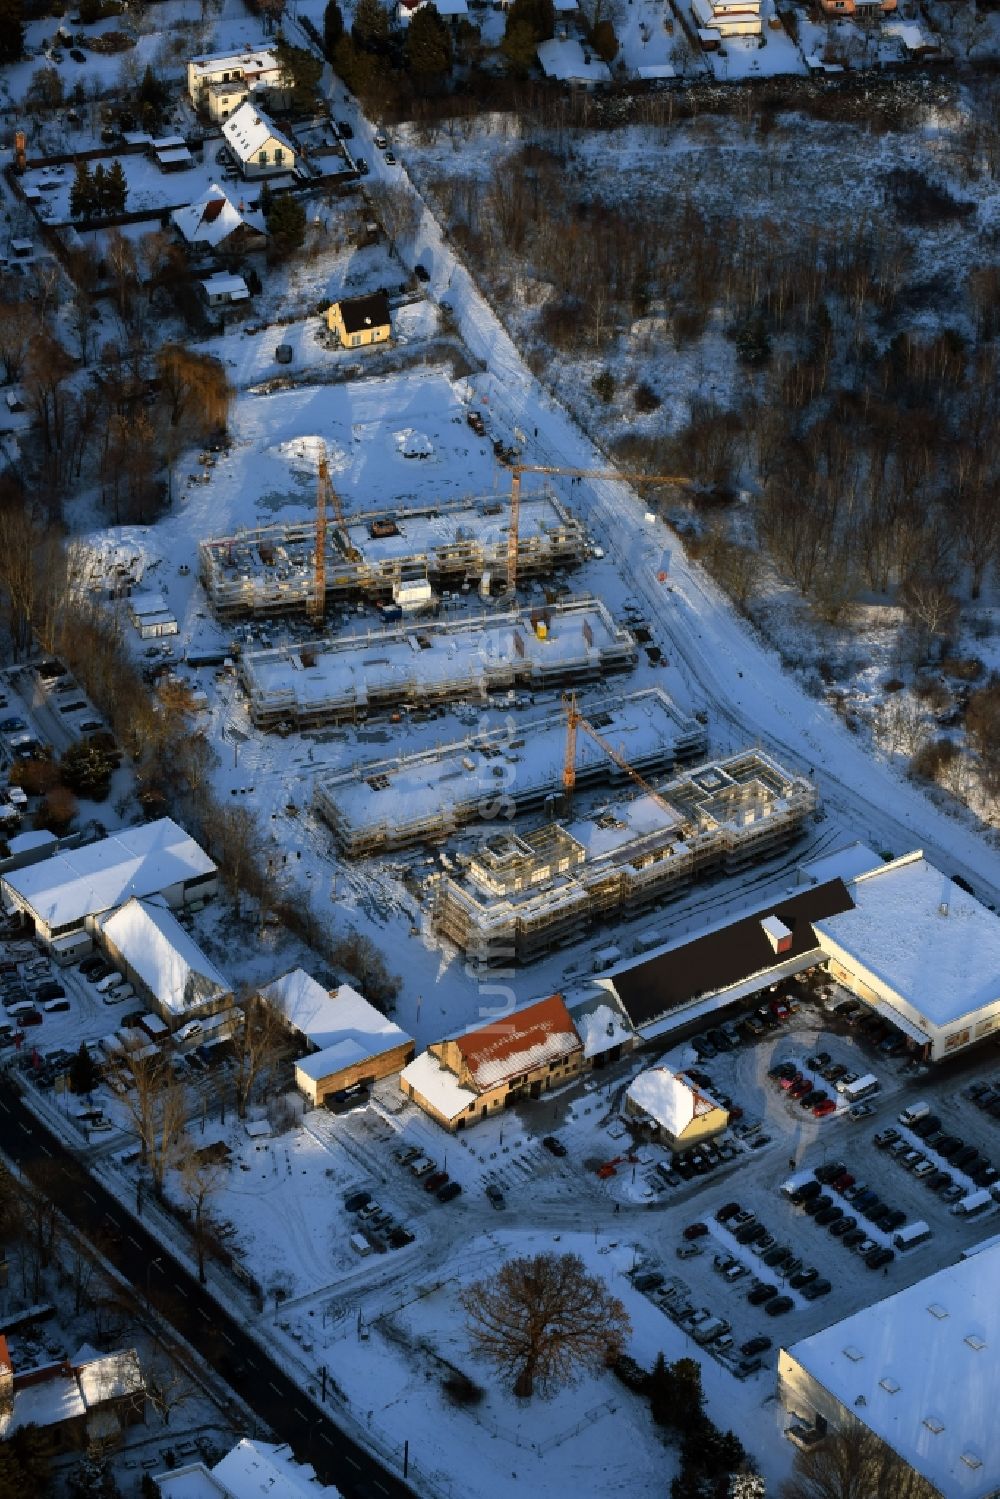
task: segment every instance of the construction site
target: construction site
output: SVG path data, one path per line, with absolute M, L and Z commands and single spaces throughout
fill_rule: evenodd
M 553 810 L 565 795 L 567 752 L 572 737 L 574 783 L 603 786 L 629 776 L 665 773 L 706 753 L 706 730 L 694 719 L 684 715 L 661 689 L 649 689 L 602 700 L 585 721 L 589 732 L 576 754 L 576 725 L 581 721 L 574 705 L 524 723 L 411 756 L 398 757 L 316 777 L 313 806 L 334 832 L 340 849 L 349 857 L 364 857 L 422 842 L 441 842 L 474 821 L 502 822 L 548 804 Z
M 731 875 L 782 850 L 799 834 L 817 799 L 812 781 L 789 773 L 763 751 L 753 750 L 699 766 L 656 791 L 649 787 L 630 799 L 618 799 L 585 816 L 554 821 L 525 835 L 506 830 L 486 839 L 460 872 L 437 875 L 433 904 L 433 926 L 479 965 L 529 963 L 552 949 L 578 939 L 589 927 L 613 919 L 628 919 L 682 893 L 693 882 L 715 874 Z
M 466 699 L 485 703 L 492 694 L 521 690 L 542 691 L 595 680 L 635 668 L 637 645 L 629 629 L 615 623 L 604 604 L 589 596 L 542 607 L 369 632 L 366 636 L 324 637 L 308 643 L 243 653 L 239 676 L 247 697 L 250 716 L 257 728 L 315 728 L 331 723 L 360 721 L 374 714 L 402 714 L 427 704 Z
M 359 599 L 400 605 L 403 609 L 431 606 L 435 594 L 476 584 L 484 597 L 506 589 L 510 574 L 509 557 L 510 510 L 505 500 L 492 497 L 409 509 L 362 513 L 327 524 L 319 519 L 242 531 L 230 537 L 203 541 L 199 547 L 200 576 L 212 609 L 222 618 L 257 617 L 305 611 L 319 618 L 328 605 Z M 579 565 L 589 552 L 584 528 L 552 497 L 539 495 L 521 501 L 514 574 L 530 579 Z

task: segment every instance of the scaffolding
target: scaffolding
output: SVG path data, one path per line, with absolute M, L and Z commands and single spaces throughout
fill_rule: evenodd
M 407 712 L 427 704 L 466 699 L 481 702 L 498 693 L 546 691 L 599 679 L 635 668 L 638 650 L 632 632 L 615 622 L 603 602 L 585 596 L 548 606 L 437 623 L 392 628 L 243 653 L 239 675 L 253 723 L 263 729 L 289 725 L 301 730 L 346 721 L 355 722 L 380 713 Z
M 316 777 L 312 805 L 331 828 L 344 855 L 357 859 L 418 843 L 443 841 L 474 821 L 504 822 L 516 815 L 547 806 L 560 799 L 566 720 L 561 711 L 419 754 L 388 759 Z M 648 689 L 602 700 L 587 715 L 610 741 L 620 746 L 629 762 L 645 774 L 666 773 L 705 754 L 705 728 L 679 710 L 662 689 Z M 624 772 L 589 740 L 582 743 L 577 768 L 577 784 L 605 786 L 625 779 Z
M 764 751 L 752 750 L 696 768 L 650 794 L 611 804 L 591 816 L 521 834 L 511 832 L 495 835 L 470 859 L 462 875 L 440 877 L 432 902 L 434 927 L 478 964 L 526 963 L 579 938 L 589 927 L 611 919 L 629 919 L 683 892 L 692 882 L 717 874 L 733 874 L 780 851 L 796 837 L 817 801 L 815 786 L 809 779 L 788 773 Z
M 436 592 L 484 582 L 501 585 L 506 578 L 509 524 L 505 505 L 493 498 L 444 502 L 429 506 L 361 513 L 321 528 L 326 567 L 316 567 L 317 518 L 240 531 L 229 537 L 204 540 L 199 547 L 200 577 L 212 609 L 222 618 L 259 617 L 317 610 L 316 578 L 325 580 L 325 606 L 361 597 L 378 602 L 392 601 L 409 585 L 428 582 Z M 522 500 L 517 549 L 519 577 L 541 577 L 582 563 L 588 551 L 585 529 L 553 496 L 541 495 Z

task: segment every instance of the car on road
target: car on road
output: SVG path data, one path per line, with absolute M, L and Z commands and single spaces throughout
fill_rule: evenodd
M 384 160 L 386 165 L 393 166 L 397 163 L 397 159 L 391 149 L 387 149 L 384 153 Z
M 767 1351 L 773 1346 L 770 1338 L 764 1335 L 758 1335 L 751 1338 L 741 1345 L 740 1350 L 741 1354 L 748 1357 Z
M 438 1190 L 437 1195 L 438 1201 L 445 1203 L 452 1200 L 461 1194 L 462 1189 L 460 1184 L 453 1180 L 448 1182 Z
M 775 1297 L 764 1305 L 765 1314 L 772 1317 L 784 1314 L 791 1310 L 794 1304 L 793 1299 L 786 1294 L 782 1294 Z
M 377 149 L 384 151 L 388 146 L 388 139 L 381 130 L 377 130 L 374 135 L 374 144 Z
M 694 1222 L 683 1229 L 683 1239 L 690 1241 L 699 1238 L 705 1235 L 709 1232 L 707 1225 L 702 1222 Z
M 494 1183 L 487 1184 L 485 1191 L 487 1198 L 494 1209 L 501 1210 L 505 1208 L 505 1198 L 503 1192 L 499 1186 Z
M 348 1212 L 356 1213 L 367 1207 L 372 1201 L 371 1193 L 364 1191 L 358 1191 L 350 1194 L 345 1198 L 345 1207 Z
M 873 1104 L 867 1101 L 855 1104 L 850 1108 L 849 1113 L 850 1118 L 855 1121 L 859 1121 L 874 1114 L 875 1108 Z
M 567 1148 L 565 1144 L 554 1135 L 548 1135 L 542 1138 L 542 1145 L 552 1154 L 558 1157 L 563 1157 L 567 1155 Z
M 355 168 L 360 176 L 366 176 L 369 172 L 369 167 L 367 161 L 362 157 L 355 158 Z

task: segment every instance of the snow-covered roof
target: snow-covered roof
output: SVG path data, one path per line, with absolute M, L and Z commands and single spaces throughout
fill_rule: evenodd
M 996 1392 L 1000 1384 L 1000 1299 L 995 1292 L 1000 1274 L 1000 1248 L 994 1248 L 947 1267 L 791 1346 L 787 1353 L 857 1418 L 879 1435 L 893 1451 L 949 1499 L 984 1499 L 1000 1488 L 1000 1446 L 996 1434 Z
M 243 300 L 248 299 L 250 294 L 246 282 L 242 276 L 233 273 L 217 272 L 210 277 L 203 279 L 201 284 L 209 296 L 221 295 L 226 296 L 231 300 Z
M 155 148 L 158 162 L 162 165 L 176 165 L 193 163 L 193 157 L 186 145 Z
M 591 83 L 606 83 L 611 81 L 611 73 L 605 63 L 591 51 L 585 52 L 580 42 L 576 38 L 553 39 L 539 43 L 536 50 L 541 67 L 546 76 L 563 81 L 585 81 Z
M 105 937 L 161 1005 L 173 1015 L 180 1016 L 221 999 L 232 991 L 232 986 L 211 962 L 166 906 L 156 901 L 133 899 L 99 922 Z
M 16 1390 L 12 1410 L 6 1413 L 0 1410 L 0 1442 L 6 1441 L 17 1429 L 32 1424 L 43 1428 L 85 1415 L 87 1408 L 76 1379 L 71 1372 L 61 1372 L 58 1367 L 53 1367 L 50 1378 L 43 1377 L 36 1383 L 25 1385 Z M 24 1374 L 31 1371 L 17 1371 Z
M 720 1106 L 697 1089 L 682 1075 L 662 1066 L 640 1073 L 627 1088 L 627 1096 L 638 1109 L 675 1138 L 679 1138 L 695 1119 L 717 1110 Z
M 148 897 L 198 876 L 215 873 L 216 865 L 191 837 L 169 818 L 122 830 L 95 843 L 63 852 L 3 876 L 3 886 L 52 929 L 82 922 L 86 916 L 96 916 L 135 897 Z
M 240 72 L 246 76 L 264 72 L 276 72 L 278 68 L 277 56 L 273 50 L 262 47 L 239 52 L 207 55 L 191 59 L 189 65 L 196 77 L 224 72 Z
M 860 964 L 933 1025 L 941 1027 L 1000 1000 L 1000 918 L 916 852 L 855 878 L 849 886 L 855 909 L 816 921 L 815 928 L 823 947 L 837 950 Z
M 223 124 L 222 130 L 227 143 L 242 162 L 248 162 L 271 141 L 294 157 L 295 148 L 266 115 L 249 100 L 238 107 Z
M 444 1118 L 450 1120 L 458 1117 L 476 1101 L 478 1094 L 460 1085 L 455 1074 L 441 1063 L 438 1058 L 427 1050 L 417 1056 L 401 1073 L 401 1083 L 409 1084 L 420 1097 L 425 1100 Z
M 862 842 L 855 842 L 833 852 L 799 866 L 799 875 L 802 882 L 817 885 L 832 879 L 839 879 L 848 882 L 883 865 L 882 857 Z
M 205 244 L 213 248 L 224 242 L 234 231 L 243 226 L 260 233 L 264 232 L 264 221 L 259 212 L 249 211 L 234 203 L 218 185 L 213 183 L 206 194 L 187 206 L 174 210 L 171 216 L 172 221 L 187 243 Z
M 105 1355 L 97 1355 L 76 1368 L 77 1377 L 82 1395 L 88 1407 L 142 1392 L 145 1386 L 138 1354 L 135 1349 L 125 1349 Z
M 567 1004 L 568 1009 L 584 1049 L 584 1057 L 589 1060 L 634 1038 L 634 1033 L 616 996 L 604 990 Z
M 331 992 L 327 990 L 301 968 L 291 971 L 260 989 L 260 995 L 283 1015 L 289 1024 L 317 1048 L 317 1054 L 299 1060 L 296 1065 L 309 1076 L 326 1076 L 351 1062 L 386 1052 L 408 1042 L 411 1038 L 346 983 Z M 331 1049 L 346 1059 L 315 1071 Z
M 10 837 L 7 841 L 11 856 L 33 851 L 40 848 L 57 844 L 58 840 L 55 834 L 47 830 L 30 830 Z
M 532 1070 L 580 1050 L 580 1041 L 561 995 L 556 994 L 455 1037 L 455 1042 L 478 1089 L 484 1091 L 497 1087 L 509 1078 Z
M 202 1463 L 191 1464 L 157 1476 L 155 1480 L 163 1499 L 264 1499 L 339 1499 L 339 1490 L 319 1481 L 310 1463 L 296 1461 L 289 1446 L 272 1444 L 244 1438 L 209 1471 Z

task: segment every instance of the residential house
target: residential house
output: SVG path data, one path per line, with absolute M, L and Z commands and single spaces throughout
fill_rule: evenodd
M 296 1459 L 289 1445 L 279 1445 L 244 1438 L 210 1469 L 202 1462 L 189 1463 L 156 1475 L 155 1484 L 162 1499 L 261 1499 L 265 1494 L 277 1499 L 339 1499 L 339 1490 L 321 1482 L 310 1463 Z
M 861 20 L 878 20 L 897 11 L 898 0 L 820 0 L 822 13 L 829 18 L 847 18 Z
M 208 308 L 215 308 L 245 304 L 250 301 L 250 291 L 242 275 L 218 272 L 200 282 L 201 295 Z
M 722 41 L 740 37 L 761 37 L 763 28 L 760 10 L 760 0 L 691 0 L 691 10 L 702 46 L 706 50 L 715 50 Z
M 439 15 L 454 28 L 462 18 L 468 18 L 468 7 L 467 0 L 432 0 Z M 397 0 L 397 21 L 402 26 L 408 26 L 411 19 L 424 4 L 429 3 L 429 0 Z
M 559 993 L 464 1033 L 432 1045 L 401 1072 L 401 1090 L 437 1121 L 454 1132 L 526 1098 L 535 1098 L 579 1074 L 584 1064 L 584 1049 L 562 997 Z
M 223 136 L 244 176 L 253 179 L 279 174 L 294 173 L 296 162 L 296 147 L 253 102 L 244 102 L 223 124 Z
M 330 1096 L 359 1084 L 367 1085 L 399 1071 L 413 1058 L 415 1048 L 413 1039 L 345 983 L 329 991 L 302 969 L 295 969 L 262 988 L 259 995 L 277 1011 L 288 1028 L 307 1046 L 307 1052 L 295 1064 L 295 1082 L 312 1105 L 321 1107 Z
M 623 1007 L 615 994 L 606 989 L 595 987 L 594 991 L 577 999 L 567 1006 L 583 1047 L 584 1065 L 593 1070 L 598 1070 L 617 1061 L 633 1049 L 637 1043 L 636 1034 Z
M 54 1451 L 80 1450 L 95 1442 L 118 1444 L 125 1428 L 145 1421 L 145 1386 L 138 1355 L 134 1348 L 103 1355 L 85 1346 L 73 1357 L 22 1370 L 16 1369 L 4 1338 L 0 1336 L 0 1446 L 18 1429 L 31 1424 L 44 1430 Z
M 327 311 L 326 318 L 328 329 L 336 335 L 343 349 L 353 349 L 387 341 L 391 335 L 391 322 L 388 299 L 385 293 L 381 291 L 365 297 L 335 302 Z
M 726 1130 L 729 1118 L 727 1111 L 681 1072 L 673 1072 L 665 1067 L 656 1067 L 640 1073 L 627 1088 L 624 1103 L 625 1116 L 638 1123 L 653 1138 L 673 1151 L 682 1151 L 704 1142 Z
M 255 96 L 255 102 L 270 102 L 276 108 L 285 102 L 286 92 L 282 86 L 282 76 L 276 53 L 273 49 L 263 47 L 236 53 L 222 53 L 190 59 L 187 66 L 187 93 L 194 107 L 205 109 L 213 120 L 223 121 L 248 97 Z
M 206 194 L 187 206 L 174 210 L 171 215 L 172 224 L 188 246 L 212 250 L 221 254 L 241 255 L 264 247 L 266 241 L 264 216 L 257 210 L 248 208 L 242 199 L 235 202 L 214 182 Z

